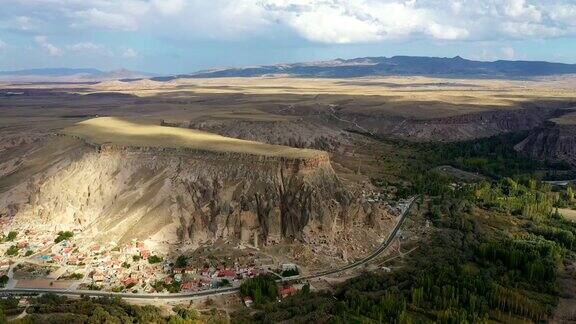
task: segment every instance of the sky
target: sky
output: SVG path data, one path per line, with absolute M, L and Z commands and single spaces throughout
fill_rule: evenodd
M 55 67 L 92 68 L 111 70 L 122 68 L 165 74 L 187 73 L 208 68 L 242 66 L 376 56 L 410 55 L 452 57 L 457 55 L 475 60 L 543 60 L 576 64 L 576 0 L 263 0 L 0 0 L 0 70 Z

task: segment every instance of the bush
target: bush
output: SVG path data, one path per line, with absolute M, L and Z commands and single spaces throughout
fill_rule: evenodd
M 18 232 L 14 231 L 10 231 L 5 240 L 8 242 L 14 241 L 16 238 L 18 234 Z
M 159 263 L 162 262 L 163 259 L 162 258 L 155 255 L 152 255 L 148 257 L 148 262 L 151 264 Z
M 173 309 L 174 312 L 183 319 L 191 321 L 200 319 L 199 318 L 199 314 L 195 309 L 187 308 L 180 306 L 175 306 Z
M 222 279 L 218 284 L 219 287 L 226 287 L 231 286 L 231 282 L 227 279 Z
M 116 286 L 111 288 L 112 292 L 122 292 L 124 289 L 124 287 L 122 286 Z
M 55 243 L 59 243 L 65 240 L 68 240 L 73 237 L 73 233 L 69 231 L 60 231 L 58 234 L 58 235 L 54 241 Z
M 74 273 L 70 275 L 70 278 L 74 280 L 79 280 L 83 278 L 84 276 L 83 274 L 79 273 Z
M 11 256 L 15 256 L 17 255 L 19 250 L 17 246 L 15 245 L 11 245 L 13 246 L 10 246 L 6 253 L 6 255 Z
M 294 269 L 289 269 L 282 272 L 281 275 L 284 277 L 290 277 L 294 276 L 299 275 L 299 272 L 298 268 L 292 268 Z
M 9 277 L 7 275 L 4 275 L 0 276 L 0 287 L 4 287 L 8 282 L 9 281 Z
M 188 258 L 185 256 L 183 255 L 179 255 L 175 263 L 176 267 L 180 267 L 182 268 L 187 266 L 187 262 Z

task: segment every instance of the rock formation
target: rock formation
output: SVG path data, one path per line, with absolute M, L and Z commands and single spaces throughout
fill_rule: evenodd
M 5 186 L 5 190 L 0 192 L 0 214 L 14 217 L 14 223 L 24 223 L 31 219 L 39 219 L 57 229 L 79 227 L 96 239 L 121 243 L 136 239 L 155 237 L 167 241 L 197 245 L 218 240 L 264 244 L 283 242 L 316 242 L 320 238 L 330 242 L 336 241 L 346 230 L 362 228 L 385 236 L 392 222 L 384 207 L 378 204 L 368 204 L 350 193 L 333 172 L 327 152 L 308 158 L 269 157 L 237 153 L 208 152 L 188 149 L 119 146 L 110 144 L 90 144 L 66 134 L 45 140 L 52 146 L 38 152 L 45 155 L 46 166 L 25 177 L 26 167 L 22 168 L 3 179 L 1 185 L 7 184 L 14 175 L 26 180 L 17 186 Z M 53 146 L 70 147 L 63 156 L 53 156 Z
M 564 125 L 555 123 L 551 121 L 546 123 L 543 127 L 533 131 L 529 136 L 520 143 L 515 146 L 515 149 L 531 157 L 539 160 L 560 161 L 567 163 L 576 168 L 576 125 Z

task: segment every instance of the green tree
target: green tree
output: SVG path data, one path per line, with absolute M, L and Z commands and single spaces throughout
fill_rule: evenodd
M 10 242 L 15 240 L 18 234 L 18 232 L 14 231 L 10 231 L 7 236 L 6 239 L 7 242 Z
M 4 287 L 8 282 L 9 281 L 9 277 L 7 275 L 4 275 L 0 276 L 0 287 Z
M 570 203 L 574 201 L 574 195 L 575 195 L 573 190 L 571 186 L 568 186 L 566 190 L 566 194 L 568 202 L 570 202 Z
M 307 283 L 302 287 L 302 293 L 306 295 L 310 294 L 311 290 L 310 289 L 310 285 L 311 284 Z
M 187 262 L 188 258 L 186 256 L 182 255 L 181 255 L 179 256 L 178 256 L 175 263 L 176 267 L 178 267 L 182 268 L 187 266 Z
M 13 245 L 9 247 L 6 253 L 6 255 L 13 256 L 17 255 L 19 250 L 17 246 L 15 245 Z
M 54 241 L 55 243 L 59 243 L 65 240 L 68 240 L 73 237 L 73 232 L 69 231 L 60 231 Z
M 4 308 L 1 306 L 0 307 L 0 324 L 8 323 L 7 322 L 7 320 L 4 312 Z
M 162 260 L 162 258 L 158 256 L 154 255 L 152 255 L 148 257 L 148 262 L 151 264 L 160 263 Z

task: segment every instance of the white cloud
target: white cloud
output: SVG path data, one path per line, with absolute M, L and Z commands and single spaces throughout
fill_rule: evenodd
M 2 40 L 1 38 L 0 40 L 0 52 L 3 51 L 7 48 L 7 44 L 3 41 Z
M 138 29 L 138 24 L 135 18 L 125 14 L 108 12 L 103 11 L 95 8 L 75 12 L 71 15 L 77 20 L 70 26 L 77 27 L 87 26 L 96 27 L 101 27 L 111 29 L 129 30 L 129 31 Z
M 530 21 L 534 21 L 539 22 L 542 16 L 542 12 L 535 5 L 527 4 L 525 0 L 508 0 L 504 6 L 504 11 L 508 16 L 516 19 L 520 19 Z
M 466 38 L 469 34 L 468 30 L 461 28 L 444 25 L 441 25 L 436 23 L 432 23 L 428 28 L 429 34 L 436 39 L 445 40 L 453 40 L 462 39 Z
M 63 50 L 48 42 L 48 40 L 46 36 L 36 36 L 34 39 L 37 45 L 51 56 L 62 56 L 64 52 Z
M 14 17 L 13 23 L 15 27 L 21 30 L 26 31 L 30 30 L 35 29 L 32 18 L 27 16 L 19 16 L 15 18 Z
M 291 27 L 303 37 L 313 41 L 332 43 L 349 43 L 424 36 L 429 38 L 441 40 L 453 40 L 466 39 L 473 40 L 537 38 L 557 37 L 569 34 L 576 35 L 576 28 L 569 28 L 570 23 L 576 21 L 576 9 L 569 5 L 563 0 L 540 1 L 518 0 L 461 0 L 457 1 L 417 0 L 406 1 L 398 0 L 313 0 L 309 1 L 293 0 L 261 0 L 261 4 L 266 10 L 266 14 L 274 19 Z
M 433 13 L 425 8 L 419 8 L 415 6 L 415 1 L 397 2 L 393 1 L 381 2 L 356 0 L 348 1 L 317 1 L 312 5 L 301 5 L 293 1 L 286 1 L 268 0 L 265 6 L 279 21 L 284 21 L 304 37 L 310 40 L 329 43 L 347 43 L 379 41 L 385 39 L 394 39 L 406 37 L 415 34 L 422 34 L 438 39 L 458 39 L 465 38 L 469 32 L 464 28 L 450 25 L 435 19 Z
M 510 47 L 506 47 L 502 48 L 502 53 L 505 59 L 506 59 L 510 60 L 515 58 L 516 57 L 514 48 Z
M 0 12 L 0 29 L 7 28 L 16 17 L 20 17 L 16 28 L 29 30 L 35 26 L 42 26 L 53 32 L 60 32 L 70 26 L 95 32 L 104 29 L 145 33 L 147 36 L 183 40 L 203 38 L 229 39 L 265 35 L 276 37 L 274 33 L 290 31 L 299 36 L 313 42 L 336 43 L 376 42 L 388 39 L 479 40 L 529 39 L 565 36 L 576 36 L 576 0 L 334 0 L 121 0 L 2 0 L 3 6 L 10 9 L 10 14 Z
M 565 4 L 555 7 L 554 11 L 550 12 L 550 18 L 559 23 L 564 24 L 571 27 L 576 28 L 576 4 Z
M 89 53 L 102 55 L 109 56 L 113 56 L 113 52 L 104 45 L 97 44 L 90 42 L 79 42 L 71 45 L 67 45 L 66 48 L 69 52 L 82 53 Z
M 344 15 L 339 11 L 332 8 L 321 10 L 302 13 L 287 18 L 288 24 L 294 28 L 303 36 L 309 40 L 328 43 L 341 43 L 364 42 L 375 41 L 381 39 L 383 35 L 377 25 L 366 22 L 351 16 Z
M 135 50 L 131 48 L 126 48 L 122 53 L 122 57 L 124 58 L 128 58 L 130 59 L 138 57 L 138 52 Z
M 71 51 L 75 51 L 79 52 L 86 51 L 98 51 L 102 49 L 102 46 L 89 42 L 81 42 L 75 44 L 66 46 L 67 49 Z
M 168 15 L 176 14 L 182 11 L 185 6 L 185 1 L 183 0 L 153 0 L 151 4 L 163 14 Z

